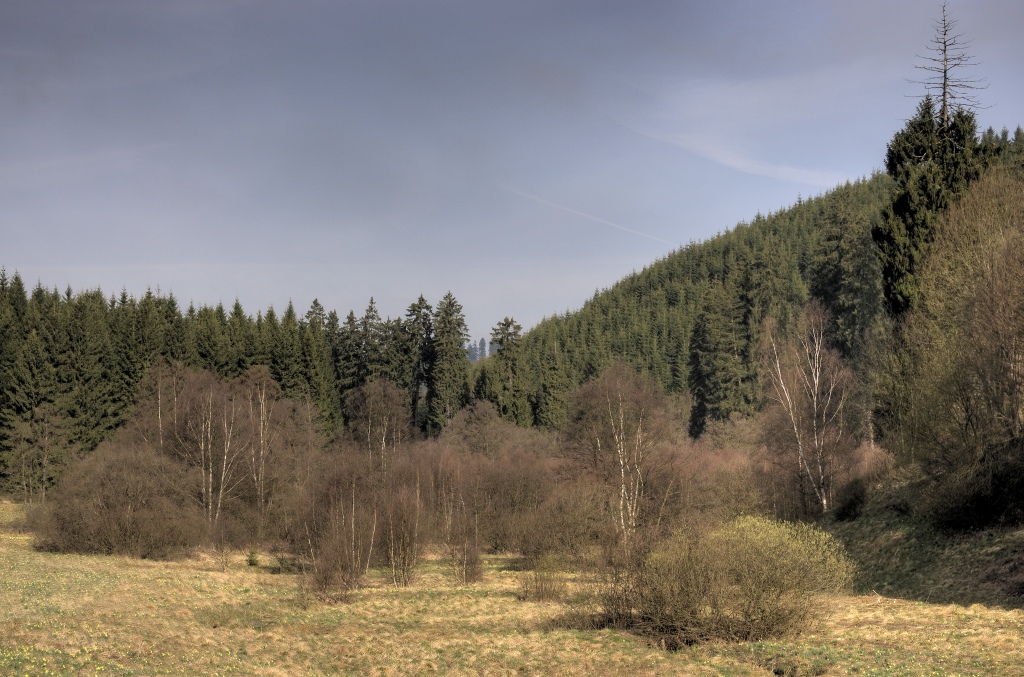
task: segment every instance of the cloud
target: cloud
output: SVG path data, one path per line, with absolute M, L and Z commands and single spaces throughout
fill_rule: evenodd
M 743 154 L 720 144 L 719 139 L 695 134 L 657 134 L 645 132 L 638 132 L 652 138 L 679 146 L 690 152 L 729 168 L 750 174 L 788 182 L 811 185 L 824 188 L 831 188 L 849 178 L 838 172 L 814 170 L 765 162 Z
M 647 233 L 635 230 L 614 222 L 562 205 L 555 203 L 511 185 L 506 184 L 501 186 L 504 190 L 542 205 L 563 211 L 589 220 L 598 223 L 612 227 L 628 233 L 649 239 L 672 246 L 678 245 L 678 243 L 671 242 Z
M 641 135 L 680 147 L 693 154 L 734 170 L 787 182 L 829 188 L 849 178 L 844 172 L 809 167 L 832 155 L 825 146 L 807 142 L 854 109 L 877 85 L 878 64 L 865 60 L 841 67 L 799 68 L 784 75 L 759 78 L 726 77 L 665 83 L 650 88 L 644 102 L 611 115 L 621 125 Z

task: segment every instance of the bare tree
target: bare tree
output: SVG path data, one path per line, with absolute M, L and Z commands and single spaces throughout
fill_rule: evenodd
M 796 471 L 807 480 L 822 511 L 827 512 L 832 506 L 832 495 L 836 477 L 843 469 L 857 443 L 850 404 L 854 387 L 853 373 L 844 365 L 837 352 L 828 346 L 826 330 L 828 323 L 827 312 L 816 302 L 812 302 L 803 310 L 794 336 L 786 340 L 780 338 L 775 327 L 769 324 L 764 331 L 763 364 L 768 377 L 768 395 L 781 413 L 776 426 L 766 437 L 784 459 L 791 459 Z
M 200 490 L 198 499 L 212 533 L 218 528 L 225 501 L 233 497 L 245 476 L 239 472 L 248 443 L 238 416 L 239 410 L 236 395 L 229 387 L 208 373 L 193 374 L 181 395 L 179 419 L 180 423 L 175 432 L 178 456 L 200 473 Z
M 410 436 L 409 406 L 404 392 L 386 379 L 377 379 L 350 392 L 347 399 L 349 414 L 349 424 L 353 434 L 366 450 L 374 468 L 382 481 L 390 474 L 398 449 Z
M 251 439 L 246 459 L 254 493 L 258 522 L 258 537 L 262 538 L 266 526 L 272 493 L 270 465 L 279 440 L 280 429 L 275 416 L 280 395 L 280 391 L 266 367 L 252 369 L 246 376 L 248 383 L 246 388 Z
M 613 490 L 616 527 L 623 544 L 628 544 L 640 524 L 647 499 L 647 488 L 651 474 L 666 457 L 658 453 L 657 446 L 667 439 L 669 429 L 666 423 L 664 403 L 660 394 L 652 384 L 624 364 L 616 363 L 599 378 L 581 387 L 575 395 L 567 438 L 566 450 L 569 457 L 591 472 Z
M 928 93 L 932 95 L 941 102 L 939 114 L 941 125 L 946 128 L 950 125 L 951 112 L 961 108 L 976 109 L 981 106 L 972 92 L 988 87 L 984 80 L 960 75 L 962 69 L 978 65 L 973 56 L 967 51 L 970 41 L 964 39 L 963 34 L 956 32 L 957 21 L 949 16 L 947 2 L 942 5 L 941 18 L 934 22 L 935 34 L 927 48 L 930 54 L 917 56 L 926 62 L 915 67 L 927 73 L 925 79 L 917 82 L 924 85 Z

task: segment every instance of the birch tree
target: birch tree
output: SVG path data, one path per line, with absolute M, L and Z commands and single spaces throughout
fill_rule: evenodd
M 764 331 L 763 365 L 767 378 L 767 394 L 779 413 L 767 437 L 769 444 L 807 482 L 821 511 L 826 512 L 832 508 L 833 491 L 837 476 L 844 469 L 857 442 L 851 404 L 854 386 L 852 373 L 843 363 L 837 352 L 829 346 L 827 334 L 828 320 L 826 312 L 817 302 L 811 302 L 803 311 L 793 335 L 785 338 L 770 322 Z

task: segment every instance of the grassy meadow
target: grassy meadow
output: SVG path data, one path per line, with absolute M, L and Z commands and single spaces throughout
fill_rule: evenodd
M 1024 670 L 1024 613 L 1017 609 L 925 603 L 870 594 L 833 599 L 835 610 L 824 625 L 791 641 L 701 645 L 670 653 L 625 632 L 574 627 L 572 605 L 519 600 L 521 576 L 506 557 L 486 558 L 484 582 L 459 588 L 440 559 L 428 559 L 409 588 L 394 589 L 386 571 L 371 572 L 367 586 L 343 602 L 325 603 L 305 594 L 296 574 L 276 573 L 277 558 L 259 553 L 257 566 L 250 566 L 245 553 L 208 553 L 182 561 L 158 562 L 115 557 L 52 554 L 34 551 L 31 536 L 17 527 L 24 517 L 21 506 L 0 502 L 0 675 L 316 674 L 539 674 L 844 675 L 1021 674 Z

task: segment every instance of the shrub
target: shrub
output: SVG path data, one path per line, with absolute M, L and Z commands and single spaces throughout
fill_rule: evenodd
M 861 513 L 867 498 L 867 484 L 863 479 L 858 478 L 849 482 L 838 492 L 836 500 L 835 519 L 839 521 L 851 521 L 856 519 Z
M 312 486 L 301 496 L 293 518 L 292 533 L 292 552 L 308 563 L 307 580 L 319 597 L 330 599 L 336 594 L 343 598 L 359 587 L 370 564 L 379 525 L 379 504 L 371 474 L 359 459 L 332 459 L 332 467 L 323 469 L 324 473 L 312 481 Z
M 742 517 L 704 536 L 678 535 L 650 554 L 639 573 L 634 603 L 636 626 L 644 632 L 671 638 L 677 643 L 689 643 L 713 638 L 749 641 L 795 634 L 819 619 L 828 608 L 824 594 L 848 589 L 852 579 L 852 566 L 839 543 L 829 535 L 809 525 L 789 523 L 754 517 Z
M 181 489 L 180 482 L 188 475 L 181 466 L 143 446 L 124 446 L 108 444 L 98 449 L 69 470 L 43 509 L 39 525 L 38 541 L 40 548 L 58 551 L 128 555 L 145 558 L 166 558 L 186 551 L 199 544 L 205 536 L 204 521 L 197 507 Z
M 548 554 L 539 558 L 534 564 L 533 569 L 522 573 L 520 577 L 520 583 L 519 598 L 525 601 L 561 600 L 565 595 L 567 585 L 561 573 L 559 559 L 554 554 Z

